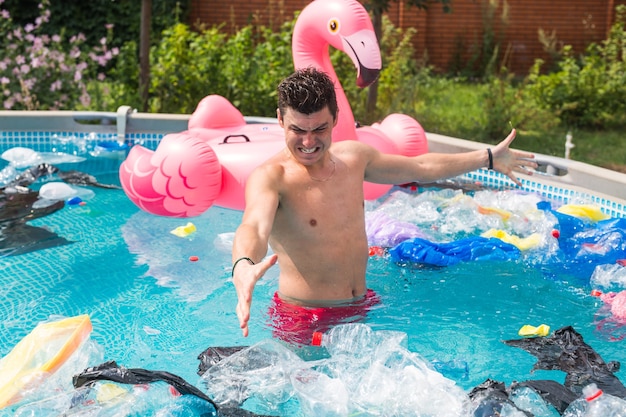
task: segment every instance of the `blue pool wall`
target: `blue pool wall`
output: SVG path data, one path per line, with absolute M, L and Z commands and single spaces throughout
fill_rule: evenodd
M 66 138 L 73 137 L 97 142 L 118 141 L 119 137 L 115 122 L 117 114 L 104 113 L 104 116 L 94 115 L 100 123 L 92 125 L 75 123 L 77 119 L 90 119 L 84 115 L 76 116 L 77 112 L 56 112 L 49 120 L 45 117 L 32 117 L 34 113 L 46 112 L 27 112 L 27 117 L 10 117 L 12 112 L 0 112 L 0 152 L 13 147 L 25 147 L 40 152 L 50 152 L 53 137 Z M 626 174 L 616 173 L 600 168 L 552 157 L 546 157 L 548 161 L 557 160 L 556 165 L 576 164 L 591 173 L 583 179 L 590 183 L 585 189 L 577 184 L 558 184 L 559 177 L 539 173 L 532 177 L 520 175 L 524 191 L 538 194 L 548 200 L 563 204 L 576 203 L 594 204 L 600 207 L 604 213 L 612 217 L 626 217 L 626 200 L 620 193 L 626 193 Z M 138 116 L 134 122 L 128 121 L 122 141 L 131 146 L 137 144 L 153 150 L 157 148 L 159 142 L 166 134 L 185 130 L 188 116 L 156 115 L 144 115 L 143 119 Z M 431 152 L 455 152 L 488 146 L 483 144 L 427 133 Z M 500 173 L 481 169 L 464 175 L 463 179 L 498 189 L 503 189 L 516 187 L 507 176 Z M 616 196 L 606 194 L 601 186 L 607 175 L 610 180 L 609 193 L 615 189 Z M 265 122 L 274 119 L 256 118 L 246 118 L 250 123 Z M 66 129 L 45 129 L 49 124 L 51 127 L 60 126 Z M 593 173 L 601 173 L 596 182 Z M 468 145 L 471 149 L 460 149 Z M 6 131 L 3 126 L 9 127 Z

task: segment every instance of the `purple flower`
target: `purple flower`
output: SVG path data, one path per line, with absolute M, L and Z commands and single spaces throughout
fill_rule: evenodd
M 33 31 L 35 28 L 35 26 L 33 24 L 29 23 L 27 24 L 26 24 L 24 28 L 25 32 L 29 33 Z
M 57 80 L 53 82 L 50 86 L 50 91 L 53 92 L 59 90 L 61 90 L 62 86 L 62 84 L 61 80 L 58 80 L 57 78 Z
M 37 80 L 33 78 L 30 78 L 22 81 L 27 90 L 32 90 Z
M 88 107 L 91 102 L 91 99 L 89 95 L 85 92 L 82 95 L 81 93 L 80 100 L 81 104 L 85 107 Z

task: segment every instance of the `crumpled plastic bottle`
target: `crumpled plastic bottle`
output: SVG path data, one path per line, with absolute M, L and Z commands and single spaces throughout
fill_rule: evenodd
M 356 358 L 371 357 L 376 350 L 380 350 L 386 346 L 407 346 L 407 335 L 402 332 L 390 330 L 379 330 L 375 331 L 365 324 L 359 323 L 351 323 L 333 327 L 325 333 L 315 332 L 312 339 L 312 345 L 325 347 L 331 356 L 348 355 Z
M 599 389 L 595 383 L 583 387 L 583 395 L 588 403 L 583 417 L 626 417 L 626 401 L 606 393 Z

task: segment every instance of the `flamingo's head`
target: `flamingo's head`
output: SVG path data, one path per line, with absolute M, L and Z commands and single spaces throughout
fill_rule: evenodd
M 366 87 L 376 80 L 382 67 L 382 61 L 379 47 L 370 16 L 362 5 L 356 0 L 315 0 L 306 7 L 299 16 L 294 30 L 293 41 L 294 63 L 297 69 L 323 62 L 328 59 L 328 44 L 340 50 L 349 55 L 357 70 L 357 86 Z

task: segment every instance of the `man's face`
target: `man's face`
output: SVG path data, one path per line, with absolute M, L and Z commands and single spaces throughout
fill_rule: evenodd
M 321 160 L 326 151 L 329 149 L 332 142 L 332 130 L 336 123 L 327 107 L 315 113 L 307 115 L 297 112 L 289 107 L 286 111 L 283 118 L 278 110 L 278 119 L 285 132 L 286 146 L 297 161 L 304 165 L 311 165 Z

